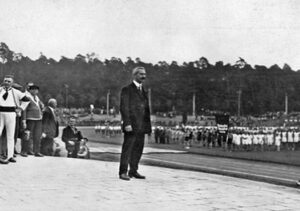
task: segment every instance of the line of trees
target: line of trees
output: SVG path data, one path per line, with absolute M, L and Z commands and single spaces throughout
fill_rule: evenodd
M 145 86 L 151 88 L 153 112 L 167 112 L 173 110 L 192 113 L 192 95 L 196 94 L 196 112 L 199 113 L 205 109 L 230 112 L 232 114 L 237 114 L 238 92 L 241 91 L 241 114 L 245 115 L 252 114 L 262 114 L 268 112 L 283 111 L 285 95 L 289 95 L 289 111 L 300 111 L 300 71 L 293 71 L 287 63 L 281 68 L 276 64 L 269 67 L 258 65 L 250 66 L 242 57 L 234 64 L 225 64 L 221 61 L 211 65 L 207 58 L 202 57 L 196 61 L 179 64 L 175 61 L 169 63 L 162 61 L 156 64 L 146 63 L 137 58 L 133 60 L 129 56 L 125 62 L 115 57 L 101 61 L 94 53 L 85 55 L 78 54 L 75 58 L 68 58 L 63 56 L 57 61 L 42 54 L 37 60 L 33 60 L 9 49 L 5 43 L 0 43 L 0 52 L 2 59 L 0 66 L 1 76 L 14 73 L 16 82 L 22 85 L 31 80 L 40 86 L 40 95 L 44 101 L 53 96 L 57 99 L 60 106 L 77 107 L 89 107 L 90 103 L 97 107 L 106 107 L 106 97 L 108 90 L 110 94 L 110 104 L 118 110 L 119 104 L 119 94 L 122 87 L 131 81 L 131 70 L 136 66 L 145 66 L 148 79 Z

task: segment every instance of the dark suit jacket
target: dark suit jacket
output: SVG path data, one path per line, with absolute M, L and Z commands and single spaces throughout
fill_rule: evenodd
M 124 128 L 128 125 L 131 125 L 133 129 L 133 132 L 143 133 L 150 134 L 151 132 L 151 127 L 150 114 L 149 103 L 148 99 L 147 94 L 143 88 L 142 92 L 140 92 L 137 88 L 134 83 L 131 83 L 131 84 L 123 88 L 122 87 L 121 95 L 120 110 L 122 118 L 123 124 L 123 131 L 125 132 Z
M 83 138 L 81 132 L 79 131 L 75 128 L 75 132 L 70 126 L 68 126 L 63 129 L 62 137 L 62 141 L 66 143 L 71 140 L 76 141 L 78 141 L 82 139 Z
M 58 122 L 52 112 L 50 108 L 47 106 L 44 111 L 43 113 L 42 124 L 42 132 L 46 134 L 48 138 L 53 138 L 57 137 L 59 132 L 58 128 L 59 126 Z

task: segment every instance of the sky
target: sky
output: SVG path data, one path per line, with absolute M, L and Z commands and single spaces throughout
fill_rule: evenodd
M 180 64 L 185 61 L 194 61 L 204 56 L 213 64 L 218 61 L 234 64 L 240 56 L 253 66 L 256 64 L 270 66 L 277 63 L 281 68 L 285 62 L 295 70 L 300 69 L 300 1 L 296 0 L 161 0 L 9 0 L 0 0 L 0 42 L 5 42 L 13 52 L 20 53 L 33 59 L 38 59 L 41 51 L 45 56 L 58 60 L 63 56 L 73 58 L 78 54 L 96 53 L 102 61 L 106 58 L 117 57 L 122 59 L 139 57 L 142 61 L 156 63 L 160 61 L 176 61 Z

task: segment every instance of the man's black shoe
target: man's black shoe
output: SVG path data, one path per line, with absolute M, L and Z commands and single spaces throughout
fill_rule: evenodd
M 38 157 L 45 157 L 40 153 L 36 153 L 35 156 Z
M 20 154 L 22 157 L 28 157 L 27 153 L 23 152 Z
M 10 162 L 15 163 L 16 163 L 16 161 L 13 157 L 7 160 Z
M 146 177 L 142 175 L 137 172 L 135 173 L 129 173 L 129 177 L 132 178 L 133 177 L 139 179 L 146 179 Z
M 10 161 L 0 159 L 0 164 L 8 164 L 9 162 Z
M 30 155 L 34 155 L 34 153 L 33 152 L 29 152 L 26 154 Z
M 130 179 L 130 177 L 125 173 L 124 173 L 120 175 L 119 176 L 120 179 L 129 181 Z

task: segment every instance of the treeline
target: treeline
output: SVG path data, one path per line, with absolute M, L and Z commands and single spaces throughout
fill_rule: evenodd
M 10 50 L 5 43 L 1 43 L 0 49 L 7 59 L 0 64 L 1 76 L 14 73 L 16 82 L 23 85 L 30 80 L 39 85 L 41 98 L 45 101 L 51 97 L 55 97 L 58 101 L 59 105 L 78 108 L 83 107 L 89 107 L 92 103 L 96 108 L 106 107 L 106 101 L 107 93 L 110 92 L 110 105 L 119 108 L 119 94 L 122 87 L 131 81 L 131 70 L 136 66 L 145 66 L 148 79 L 145 86 L 151 90 L 152 108 L 153 112 L 166 112 L 174 110 L 178 112 L 192 112 L 193 93 L 196 97 L 196 111 L 199 115 L 205 109 L 230 112 L 232 114 L 237 114 L 238 102 L 240 98 L 240 110 L 242 115 L 255 114 L 262 114 L 268 112 L 284 111 L 285 105 L 285 96 L 288 96 L 289 111 L 300 111 L 300 71 L 293 71 L 287 63 L 281 68 L 276 64 L 270 67 L 259 65 L 250 66 L 242 57 L 234 64 L 225 64 L 221 61 L 211 64 L 203 57 L 196 61 L 180 64 L 175 61 L 169 64 L 163 61 L 156 64 L 146 63 L 137 58 L 133 60 L 128 57 L 126 61 L 114 57 L 103 61 L 99 60 L 94 54 L 78 55 L 74 58 L 61 57 L 59 62 L 42 54 L 37 60 L 33 60 L 21 54 L 17 54 Z

